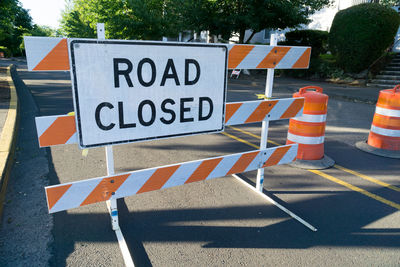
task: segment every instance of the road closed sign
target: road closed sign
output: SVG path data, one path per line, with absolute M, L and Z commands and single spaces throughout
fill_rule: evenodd
M 227 48 L 222 45 L 184 44 L 125 41 L 104 41 L 72 39 L 69 45 L 74 101 L 79 142 L 82 148 L 92 147 L 197 134 L 223 131 L 226 88 L 227 66 Z

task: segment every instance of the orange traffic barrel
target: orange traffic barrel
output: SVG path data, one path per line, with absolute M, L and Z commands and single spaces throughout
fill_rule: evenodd
M 323 94 L 323 90 L 321 87 L 313 86 L 302 87 L 299 92 L 293 93 L 293 97 L 304 97 L 305 101 L 303 111 L 303 116 L 290 119 L 287 140 L 287 144 L 297 143 L 299 144 L 297 158 L 301 160 L 319 160 L 324 158 L 324 141 L 326 121 L 328 98 L 327 94 Z
M 400 151 L 400 84 L 391 89 L 381 90 L 379 96 L 368 139 L 367 143 L 371 146 L 380 149 Z

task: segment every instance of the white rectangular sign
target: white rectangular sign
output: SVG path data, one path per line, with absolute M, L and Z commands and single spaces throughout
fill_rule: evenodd
M 80 146 L 83 148 L 196 134 L 218 132 L 224 129 L 224 117 L 227 70 L 227 48 L 222 45 L 188 44 L 124 41 L 72 39 L 69 44 L 75 111 Z

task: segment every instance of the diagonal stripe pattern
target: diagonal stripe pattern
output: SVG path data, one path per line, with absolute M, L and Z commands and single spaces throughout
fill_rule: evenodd
M 50 213 L 66 210 L 111 199 L 121 198 L 141 193 L 163 189 L 170 179 L 175 180 L 168 187 L 183 185 L 189 183 L 201 181 L 225 176 L 231 174 L 245 172 L 255 170 L 261 167 L 290 163 L 294 160 L 297 154 L 297 144 L 252 151 L 207 159 L 147 169 L 111 176 L 97 178 L 70 183 L 51 186 L 45 188 Z
M 304 98 L 289 98 L 287 99 L 252 101 L 230 103 L 226 103 L 225 125 L 234 125 L 258 122 L 265 120 L 274 120 L 287 119 L 293 117 L 298 117 L 302 115 L 304 102 Z M 37 132 L 38 134 L 40 147 L 44 147 L 65 144 L 72 144 L 78 142 L 76 133 L 75 122 L 75 117 L 66 115 L 62 115 L 60 116 L 52 116 L 36 117 Z
M 309 67 L 309 62 L 311 51 L 311 47 L 285 46 L 253 45 L 227 45 L 229 51 L 228 60 L 228 69 L 264 69 L 268 68 L 283 69 L 304 69 Z M 24 37 L 29 71 L 64 71 L 69 70 L 70 66 L 68 52 L 68 45 L 73 39 L 46 37 Z

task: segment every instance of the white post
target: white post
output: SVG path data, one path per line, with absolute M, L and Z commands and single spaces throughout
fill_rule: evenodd
M 118 214 L 117 201 L 115 198 L 110 200 L 106 201 L 107 207 L 111 217 L 112 228 L 115 232 L 121 251 L 124 261 L 125 265 L 130 267 L 134 265 L 128 248 L 122 233 L 119 226 Z M 105 147 L 106 156 L 107 174 L 109 176 L 115 174 L 114 163 L 113 151 L 113 147 L 111 145 Z M 104 23 L 97 23 L 97 38 L 100 40 L 105 40 L 105 30 Z
M 179 32 L 179 36 L 178 41 L 181 42 L 182 42 L 182 34 L 183 33 Z
M 274 74 L 274 69 L 268 69 L 267 72 L 266 82 L 265 93 L 266 98 L 269 99 L 272 97 L 272 93 Z M 267 143 L 269 122 L 268 120 L 262 122 L 261 138 L 260 145 L 260 150 L 265 149 L 266 149 L 267 145 Z M 261 192 L 263 191 L 264 173 L 264 168 L 259 168 L 257 174 L 256 189 L 260 191 Z M 272 46 L 276 46 L 277 42 L 276 33 L 272 33 L 270 37 L 270 45 Z
M 104 23 L 97 23 L 97 38 L 100 40 L 105 40 L 105 30 Z

